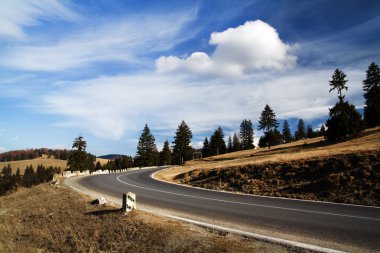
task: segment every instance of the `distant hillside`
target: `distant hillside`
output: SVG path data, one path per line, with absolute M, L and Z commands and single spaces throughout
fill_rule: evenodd
M 6 166 L 10 165 L 13 173 L 16 173 L 17 168 L 19 168 L 21 174 L 24 174 L 26 167 L 32 165 L 35 171 L 38 165 L 42 165 L 47 168 L 48 166 L 58 167 L 62 170 L 61 171 L 65 170 L 67 165 L 67 161 L 53 158 L 48 158 L 45 156 L 41 157 L 27 160 L 13 161 L 0 162 L 0 170 L 1 170 Z
M 0 162 L 27 160 L 28 160 L 41 157 L 44 156 L 61 160 L 67 160 L 68 155 L 70 151 L 65 149 L 56 149 L 38 148 L 40 149 L 35 149 L 17 150 L 5 152 L 0 154 Z
M 8 166 L 8 163 L 11 167 L 13 173 L 16 173 L 17 168 L 19 168 L 21 174 L 24 174 L 26 167 L 32 165 L 35 171 L 38 165 L 42 165 L 47 168 L 47 167 L 51 166 L 60 168 L 62 172 L 66 169 L 67 165 L 67 160 L 63 160 L 52 158 L 48 158 L 45 154 L 44 156 L 37 158 L 25 160 L 0 162 L 0 173 L 4 167 Z M 96 158 L 96 162 L 100 161 L 101 166 L 107 164 L 109 160 L 107 159 L 100 158 Z
M 125 156 L 126 155 L 116 154 L 107 154 L 109 155 L 98 156 L 97 158 L 105 159 L 109 160 L 113 160 L 119 157 Z

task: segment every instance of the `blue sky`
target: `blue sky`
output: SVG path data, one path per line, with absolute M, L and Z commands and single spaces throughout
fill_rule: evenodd
M 293 128 L 300 117 L 317 129 L 325 120 L 329 109 L 336 102 L 336 94 L 329 94 L 328 81 L 337 67 L 347 73 L 349 89 L 345 97 L 359 109 L 363 107 L 362 84 L 368 65 L 373 61 L 380 63 L 380 1 L 323 1 L 242 1 L 115 1 L 3 0 L 0 16 L 0 152 L 18 149 L 46 147 L 51 148 L 70 148 L 75 137 L 82 133 L 88 143 L 88 151 L 98 155 L 113 153 L 134 155 L 138 138 L 145 124 L 149 125 L 159 149 L 167 138 L 171 142 L 177 127 L 184 119 L 193 131 L 193 147 L 200 147 L 204 138 L 221 125 L 227 137 L 237 131 L 242 120 L 249 117 L 256 125 L 265 104 L 269 104 L 280 120 L 289 119 Z M 256 141 L 262 133 L 255 129 Z

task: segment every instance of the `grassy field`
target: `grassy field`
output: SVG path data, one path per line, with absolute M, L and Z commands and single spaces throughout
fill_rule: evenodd
M 85 197 L 62 186 L 44 184 L 30 189 L 21 189 L 15 193 L 0 198 L 0 252 L 272 252 L 276 253 L 285 252 L 296 252 L 292 249 L 227 233 L 223 233 L 164 218 L 140 211 L 134 211 L 127 215 L 123 215 L 118 209 L 108 206 L 91 205 L 91 199 Z
M 368 129 L 361 133 L 359 137 L 343 142 L 334 144 L 330 144 L 324 141 L 322 137 L 297 141 L 292 143 L 275 146 L 270 149 L 266 148 L 261 148 L 250 150 L 235 152 L 186 162 L 185 166 L 171 168 L 155 175 L 156 177 L 164 180 L 173 181 L 176 176 L 183 173 L 196 169 L 204 169 L 227 168 L 239 166 L 277 162 L 281 162 L 302 160 L 320 158 L 327 158 L 333 156 L 373 151 L 380 152 L 380 127 Z
M 324 141 L 321 137 L 277 146 L 270 149 L 265 148 L 238 152 L 187 162 L 185 166 L 171 168 L 155 175 L 160 179 L 212 189 L 239 192 L 258 195 L 316 200 L 355 204 L 380 206 L 380 127 L 366 130 L 357 137 L 346 142 L 331 144 Z
M 11 167 L 14 174 L 15 173 L 18 167 L 20 169 L 20 173 L 23 174 L 25 170 L 26 167 L 32 165 L 35 171 L 38 165 L 42 165 L 45 167 L 53 166 L 54 167 L 60 167 L 62 172 L 67 166 L 67 161 L 65 160 L 53 159 L 55 158 L 39 157 L 41 158 L 37 158 L 29 160 L 12 161 L 6 162 L 0 162 L 0 170 L 9 164 L 10 164 Z M 98 161 L 103 165 L 107 163 L 108 161 L 107 159 L 97 158 L 96 157 L 96 162 Z

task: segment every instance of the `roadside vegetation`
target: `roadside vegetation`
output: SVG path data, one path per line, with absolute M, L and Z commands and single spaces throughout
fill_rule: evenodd
M 11 195 L 0 197 L 0 252 L 135 252 L 272 252 L 276 253 L 297 251 L 288 248 L 235 235 L 206 229 L 139 211 L 133 211 L 127 215 L 123 215 L 119 209 L 111 206 L 103 205 L 91 205 L 92 200 L 62 186 L 43 184 L 30 189 L 23 189 Z

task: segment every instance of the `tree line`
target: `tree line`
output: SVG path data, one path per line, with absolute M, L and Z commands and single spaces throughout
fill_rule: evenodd
M 3 167 L 0 177 L 0 195 L 3 195 L 7 193 L 15 190 L 21 186 L 30 188 L 32 186 L 51 181 L 53 179 L 53 175 L 60 172 L 60 168 L 51 166 L 47 167 L 47 168 L 42 165 L 38 165 L 36 171 L 34 169 L 32 165 L 26 167 L 23 175 L 21 175 L 19 167 L 14 175 L 12 172 L 12 169 L 10 165 Z
M 43 156 L 41 155 L 45 155 L 49 157 L 54 157 L 55 159 L 66 160 L 70 151 L 66 149 L 61 150 L 59 149 L 53 149 L 41 148 L 39 149 L 17 150 L 5 152 L 0 154 L 0 162 L 14 161 L 23 160 L 27 160 L 37 158 Z
M 200 154 L 204 158 L 210 156 L 255 148 L 253 122 L 249 119 L 244 119 L 241 123 L 239 132 L 229 136 L 226 145 L 223 129 L 219 126 L 212 134 L 210 138 L 206 137 L 201 150 L 195 150 L 191 147 L 192 131 L 185 121 L 182 121 L 176 130 L 172 143 L 166 140 L 161 151 L 157 150 L 154 137 L 146 123 L 144 127 L 138 142 L 135 157 L 125 156 L 120 156 L 104 165 L 97 162 L 95 156 L 86 152 L 87 143 L 81 135 L 74 140 L 71 152 L 61 151 L 60 155 L 45 149 L 15 153 L 8 152 L 7 156 L 3 154 L 3 159 L 14 159 L 18 156 L 34 155 L 44 152 L 62 158 L 66 156 L 68 161 L 66 170 L 74 171 L 114 170 L 124 169 L 132 167 L 161 166 L 175 164 L 182 165 L 186 161 L 193 159 L 195 153 Z M 258 121 L 258 130 L 265 132 L 260 138 L 258 143 L 260 147 L 269 147 L 280 144 L 317 136 L 324 136 L 327 141 L 344 141 L 351 136 L 357 134 L 365 128 L 380 125 L 380 70 L 378 65 L 372 62 L 366 72 L 366 78 L 363 82 L 363 87 L 365 102 L 363 119 L 353 104 L 346 100 L 344 90 L 348 90 L 346 75 L 340 68 L 335 70 L 329 83 L 330 88 L 329 92 L 337 91 L 338 102 L 329 110 L 329 117 L 319 130 L 314 131 L 311 125 L 306 126 L 303 120 L 299 119 L 296 131 L 292 134 L 287 120 L 283 120 L 282 131 L 279 130 L 279 124 L 275 113 L 269 105 L 265 105 Z M 3 173 L 2 180 L 5 178 L 9 179 L 9 173 Z M 26 173 L 28 178 L 28 173 L 33 174 L 29 169 Z M 26 181 L 24 185 L 30 185 Z
M 323 136 L 328 141 L 346 141 L 347 138 L 358 133 L 368 127 L 372 127 L 380 125 L 380 71 L 379 67 L 376 63 L 372 62 L 366 72 L 366 78 L 363 82 L 363 88 L 365 101 L 364 114 L 363 119 L 353 104 L 346 100 L 343 91 L 348 89 L 347 84 L 346 75 L 341 69 L 336 69 L 332 76 L 332 80 L 328 81 L 331 88 L 329 92 L 336 91 L 338 96 L 338 101 L 333 107 L 329 109 L 329 117 L 326 122 L 318 130 L 314 131 L 311 125 L 305 126 L 303 119 L 299 119 L 296 131 L 292 135 L 289 125 L 288 120 L 283 120 L 282 131 L 278 130 L 279 124 L 274 111 L 267 103 L 261 113 L 258 123 L 258 130 L 262 130 L 265 133 L 260 138 L 258 143 L 260 147 L 269 147 L 280 144 L 319 136 Z M 173 143 L 172 149 L 170 151 L 169 142 L 166 140 L 162 151 L 158 152 L 155 143 L 155 139 L 150 130 L 147 123 L 140 137 L 135 158 L 135 165 L 144 166 L 175 164 L 182 164 L 187 160 L 192 159 L 192 155 L 194 151 L 190 145 L 192 134 L 190 129 L 183 120 L 176 132 Z M 229 136 L 226 145 L 223 129 L 219 126 L 213 133 L 210 138 L 206 137 L 203 142 L 203 146 L 201 152 L 203 158 L 210 156 L 255 148 L 254 143 L 254 131 L 251 119 L 244 119 L 241 123 L 239 132 Z

